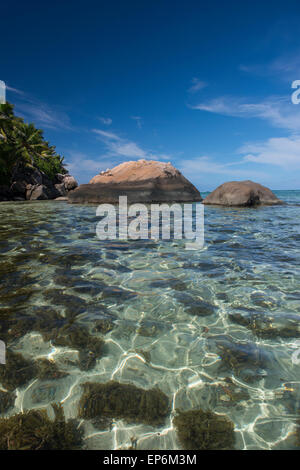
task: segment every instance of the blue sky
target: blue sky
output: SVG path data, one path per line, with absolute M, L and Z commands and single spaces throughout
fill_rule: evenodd
M 291 104 L 292 82 L 300 79 L 300 1 L 195 1 L 159 0 L 61 1 L 41 2 L 16 0 L 1 5 L 1 46 L 0 79 L 7 83 L 7 99 L 16 105 L 16 113 L 44 129 L 45 136 L 65 158 L 70 172 L 83 184 L 98 172 L 127 160 L 154 159 L 174 163 L 201 191 L 210 190 L 227 180 L 253 179 L 274 189 L 300 189 L 300 105 Z

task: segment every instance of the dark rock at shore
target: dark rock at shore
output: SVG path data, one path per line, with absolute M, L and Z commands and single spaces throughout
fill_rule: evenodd
M 35 167 L 23 163 L 19 163 L 14 167 L 10 181 L 10 185 L 0 186 L 0 201 L 8 201 L 12 200 L 16 201 L 29 200 L 42 200 L 55 199 L 59 197 L 66 197 L 69 191 L 74 190 L 78 185 L 74 177 L 68 174 L 56 174 L 54 180 L 52 180 L 44 173 Z
M 237 206 L 248 207 L 260 205 L 276 205 L 283 204 L 283 202 L 277 198 L 271 190 L 257 183 L 248 180 L 246 181 L 237 181 L 227 182 L 221 185 L 217 188 L 204 199 L 203 203 L 209 205 Z
M 67 191 L 65 187 L 64 183 L 54 184 L 56 190 L 59 194 L 58 198 L 59 197 L 66 197 L 67 195 Z
M 43 173 L 36 168 L 32 166 L 23 164 L 24 163 L 18 163 L 13 170 L 11 178 L 12 184 L 11 183 L 11 189 L 15 183 L 18 183 L 18 186 L 25 184 L 25 189 L 27 184 L 35 185 L 39 185 L 43 184 Z M 47 177 L 44 174 L 44 182 Z
M 27 185 L 26 190 L 26 200 L 41 200 L 54 199 L 59 196 L 59 194 L 53 186 L 53 185 L 49 186 L 41 185 Z
M 110 203 L 114 204 L 119 202 L 119 196 L 127 196 L 129 203 L 133 202 L 150 203 L 168 202 L 172 201 L 177 202 L 189 202 L 202 200 L 200 193 L 180 172 L 169 163 L 154 161 L 139 160 L 122 163 L 111 170 L 107 170 L 94 177 L 89 184 L 80 185 L 76 190 L 69 194 L 68 199 L 70 203 Z
M 10 200 L 11 196 L 11 192 L 9 186 L 3 185 L 1 185 L 0 188 L 0 201 L 6 201 Z

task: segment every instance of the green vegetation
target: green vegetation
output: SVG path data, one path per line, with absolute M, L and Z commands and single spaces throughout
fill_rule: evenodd
M 184 449 L 189 450 L 229 450 L 234 448 L 234 424 L 228 417 L 219 415 L 209 411 L 204 411 L 200 409 L 185 411 L 187 412 L 178 411 L 173 421 L 176 429 L 179 440 Z
M 32 410 L 17 414 L 9 418 L 0 418 L 0 450 L 69 450 L 81 448 L 82 440 L 82 432 L 77 428 L 76 424 L 72 419 L 66 423 L 62 407 L 54 404 L 52 406 L 55 414 L 55 418 L 52 422 L 49 418 L 46 410 Z
M 0 105 L 0 184 L 8 184 L 12 175 L 13 170 L 16 165 L 21 163 L 27 166 L 36 168 L 43 172 L 53 181 L 55 174 L 60 173 L 65 174 L 66 170 L 63 166 L 63 159 L 56 152 L 54 146 L 50 146 L 48 142 L 44 140 L 42 131 L 36 128 L 32 123 L 28 124 L 21 118 L 14 115 L 13 105 L 8 103 Z
M 91 419 L 97 416 L 113 418 L 119 419 L 123 419 L 129 422 L 142 423 L 153 425 L 158 425 L 163 423 L 165 418 L 170 411 L 170 405 L 168 397 L 158 389 L 145 390 L 129 384 L 121 384 L 115 381 L 111 381 L 103 384 L 99 383 L 87 383 L 83 384 L 84 392 L 80 400 L 79 407 L 79 416 L 87 419 Z

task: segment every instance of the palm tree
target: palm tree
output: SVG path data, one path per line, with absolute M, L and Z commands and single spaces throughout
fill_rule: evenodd
M 49 145 L 49 142 L 45 141 L 43 137 L 43 132 L 35 127 L 32 123 L 28 124 L 24 122 L 22 118 L 14 116 L 13 106 L 9 103 L 0 105 L 0 179 L 6 179 L 11 173 L 14 166 L 20 162 L 29 165 L 33 166 L 41 170 L 51 178 L 57 173 L 66 173 L 63 163 L 63 158 L 56 153 L 54 146 Z

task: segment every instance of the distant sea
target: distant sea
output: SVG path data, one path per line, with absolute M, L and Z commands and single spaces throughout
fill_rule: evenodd
M 0 416 L 9 416 L 22 410 L 49 407 L 51 402 L 61 402 L 67 418 L 76 418 L 83 385 L 86 381 L 104 383 L 112 379 L 146 389 L 157 387 L 169 397 L 171 409 L 163 425 L 157 426 L 128 423 L 116 416 L 112 426 L 105 426 L 101 420 L 82 420 L 85 448 L 100 449 L 126 448 L 136 439 L 138 449 L 181 449 L 172 420 L 176 409 L 187 410 L 200 408 L 227 415 L 235 424 L 235 449 L 295 449 L 294 432 L 300 417 L 300 282 L 300 191 L 276 191 L 277 196 L 287 203 L 282 206 L 250 208 L 205 207 L 205 248 L 200 251 L 186 251 L 182 241 L 99 241 L 95 235 L 96 217 L 95 206 L 68 205 L 64 202 L 46 201 L 26 203 L 0 203 L 0 313 L 2 332 L 17 324 L 15 337 L 10 337 L 7 347 L 32 362 L 41 357 L 51 359 L 66 376 L 54 379 L 30 377 L 26 383 L 17 388 L 12 407 Z M 105 342 L 104 348 L 91 364 L 81 364 L 80 347 L 58 345 L 51 336 L 70 321 L 95 338 L 102 338 Z M 110 327 L 105 330 L 97 327 L 104 319 Z

